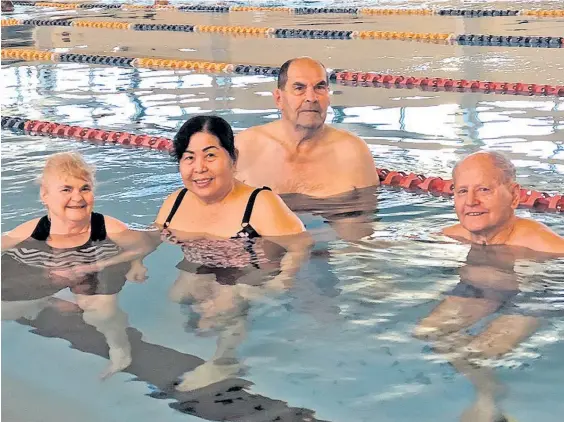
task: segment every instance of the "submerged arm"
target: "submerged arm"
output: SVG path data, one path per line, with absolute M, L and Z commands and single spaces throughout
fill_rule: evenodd
M 287 206 L 278 195 L 270 191 L 262 191 L 258 196 L 251 220 L 251 224 L 264 238 L 277 244 L 284 248 L 286 252 L 281 261 L 280 265 L 281 272 L 277 278 L 278 281 L 290 281 L 299 270 L 303 263 L 308 259 L 310 250 L 313 244 L 311 236 L 306 232 L 303 224 L 300 220 Z

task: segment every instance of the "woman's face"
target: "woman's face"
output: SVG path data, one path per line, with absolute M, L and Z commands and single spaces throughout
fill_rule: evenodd
M 180 159 L 179 168 L 184 183 L 187 188 L 205 202 L 212 202 L 220 199 L 227 195 L 233 186 L 234 180 L 234 163 L 226 150 L 222 147 L 218 138 L 210 133 L 200 132 L 193 135 L 186 150 Z
M 89 221 L 93 208 L 94 203 L 93 182 L 67 175 L 53 173 L 45 176 L 41 188 L 41 198 L 48 210 L 51 218 L 56 218 L 65 222 L 76 222 Z

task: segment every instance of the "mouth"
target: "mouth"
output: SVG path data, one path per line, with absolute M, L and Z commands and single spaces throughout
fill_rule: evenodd
M 321 112 L 317 110 L 301 110 L 300 113 L 314 113 L 318 114 Z
M 86 208 L 86 205 L 81 205 L 79 206 L 68 206 L 65 208 L 74 209 L 82 209 Z
M 201 179 L 193 179 L 192 181 L 194 185 L 200 188 L 207 187 L 213 180 L 213 178 L 205 178 Z
M 465 214 L 466 216 L 475 217 L 480 216 L 488 213 L 486 212 L 469 212 Z

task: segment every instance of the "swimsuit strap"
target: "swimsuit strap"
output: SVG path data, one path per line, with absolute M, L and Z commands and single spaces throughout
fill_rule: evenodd
M 97 213 L 93 212 L 91 216 L 91 232 L 90 241 L 103 241 L 107 238 L 107 234 L 104 215 Z
M 245 227 L 249 225 L 250 220 L 253 209 L 257 195 L 263 190 L 267 190 L 271 191 L 272 190 L 268 187 L 264 186 L 265 187 L 255 189 L 251 194 L 248 201 L 243 218 L 241 225 L 243 227 Z
M 183 188 L 179 193 L 167 218 L 163 226 L 165 229 L 169 226 L 171 221 L 178 209 L 183 199 L 187 192 L 187 188 Z
M 49 238 L 51 224 L 48 216 L 43 216 L 38 222 L 32 234 L 31 233 L 31 238 L 40 241 L 45 241 Z
M 91 225 L 90 229 L 91 233 L 90 238 L 91 241 L 102 241 L 106 239 L 107 235 L 104 216 L 101 214 L 92 212 L 91 215 Z M 47 241 L 50 234 L 51 223 L 48 216 L 43 216 L 38 222 L 31 236 L 34 239 L 40 241 Z

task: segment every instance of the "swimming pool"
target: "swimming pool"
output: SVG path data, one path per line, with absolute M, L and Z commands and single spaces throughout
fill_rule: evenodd
M 350 201 L 343 199 L 328 204 L 291 197 L 317 242 L 311 261 L 299 273 L 294 288 L 284 295 L 266 297 L 251 304 L 247 313 L 236 319 L 247 332 L 236 353 L 246 370 L 236 378 L 189 393 L 173 393 L 170 387 L 178 376 L 213 356 L 218 335 L 192 328 L 190 310 L 167 299 L 182 253 L 170 245 L 163 245 L 145 260 L 150 276 L 144 284 L 128 283 L 119 294 L 120 307 L 127 316 L 134 364 L 127 370 L 101 383 L 98 376 L 108 362 L 106 340 L 76 313 L 46 310 L 33 322 L 2 321 L 3 416 L 8 420 L 97 420 L 366 421 L 454 421 L 475 401 L 473 384 L 431 349 L 431 343 L 412 337 L 413 328 L 460 282 L 459 268 L 476 266 L 467 260 L 468 246 L 442 242 L 435 233 L 456 219 L 449 199 L 381 187 L 372 221 L 374 233 L 367 242 L 345 242 L 325 222 L 320 211 L 340 212 Z M 563 191 L 563 99 L 556 97 L 520 97 L 494 94 L 420 91 L 334 85 L 329 122 L 361 135 L 369 144 L 378 166 L 446 177 L 456 159 L 481 149 L 502 149 L 514 160 L 523 186 L 550 192 Z M 22 62 L 3 64 L 2 114 L 170 137 L 189 115 L 214 111 L 239 130 L 277 118 L 270 95 L 274 78 L 248 75 L 201 74 L 180 70 L 130 69 L 86 64 Z M 90 28 L 2 27 L 3 47 L 27 45 L 46 50 L 226 60 L 280 65 L 284 58 L 308 53 L 333 68 L 353 68 L 403 74 L 434 75 L 456 78 L 562 84 L 562 49 L 458 46 L 388 40 L 325 40 L 240 38 L 205 34 L 132 33 Z M 42 215 L 37 186 L 32 183 L 46 156 L 54 152 L 77 149 L 98 168 L 97 208 L 139 228 L 151 224 L 162 199 L 181 184 L 174 162 L 161 152 L 73 142 L 2 131 L 2 232 L 30 218 Z M 562 396 L 563 260 L 548 263 L 520 262 L 510 277 L 519 281 L 518 306 L 540 317 L 540 328 L 509 355 L 481 364 L 494 370 L 482 377 L 505 388 L 499 399 L 506 414 L 517 420 L 557 421 L 564 408 Z M 159 22 L 367 29 L 469 33 L 556 35 L 562 32 L 562 20 L 512 17 L 473 19 L 443 17 L 322 15 L 307 16 L 259 13 L 222 14 L 81 10 L 82 18 Z M 17 6 L 15 17 L 75 16 L 77 11 L 57 11 Z M 562 215 L 519 210 L 520 215 L 534 217 L 564 234 Z M 513 2 L 471 2 L 472 7 L 521 8 Z M 383 7 L 406 7 L 407 1 L 361 3 Z M 469 3 L 431 2 L 440 7 L 455 7 Z M 542 8 L 558 8 L 558 2 L 542 2 Z

